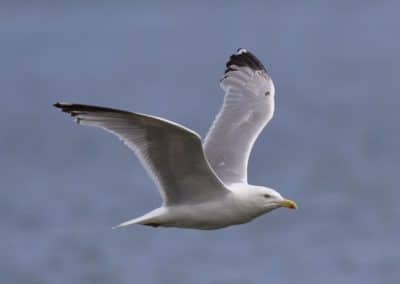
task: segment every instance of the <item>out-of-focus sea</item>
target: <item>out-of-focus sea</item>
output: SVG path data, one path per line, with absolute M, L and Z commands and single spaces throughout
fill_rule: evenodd
M 399 90 L 400 66 L 399 1 L 258 1 L 200 1 L 189 3 L 174 1 L 157 1 L 139 4 L 127 1 L 5 1 L 0 10 L 0 178 L 0 283 L 215 283 L 219 284 L 248 283 L 400 283 L 399 169 L 400 165 Z M 154 185 L 137 160 L 117 139 L 98 129 L 80 127 L 50 106 L 57 101 L 80 102 L 126 109 L 160 116 L 179 122 L 204 136 L 222 102 L 223 94 L 218 85 L 226 60 L 238 47 L 249 48 L 264 62 L 275 82 L 277 92 L 275 117 L 256 143 L 249 167 L 249 180 L 254 184 L 271 186 L 299 203 L 298 211 L 279 209 L 248 224 L 215 231 L 161 229 L 133 226 L 123 230 L 110 230 L 113 225 L 142 214 L 160 205 L 161 200 Z

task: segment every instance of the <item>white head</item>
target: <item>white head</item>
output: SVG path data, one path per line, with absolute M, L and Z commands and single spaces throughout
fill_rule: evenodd
M 297 209 L 297 204 L 292 200 L 286 199 L 282 197 L 280 193 L 273 189 L 265 187 L 259 186 L 251 186 L 247 190 L 247 198 L 246 198 L 249 203 L 249 205 L 261 213 L 265 213 L 277 208 L 283 207 L 293 209 Z

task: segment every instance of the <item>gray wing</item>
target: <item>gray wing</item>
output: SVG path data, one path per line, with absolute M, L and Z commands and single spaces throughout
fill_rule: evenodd
M 194 132 L 177 124 L 160 118 L 108 108 L 78 104 L 56 103 L 54 106 L 76 118 L 77 124 L 99 127 L 118 136 L 128 147 L 132 149 L 157 185 L 166 205 L 182 203 L 201 202 L 218 197 L 228 192 L 210 167 L 204 155 L 200 137 Z
M 247 183 L 247 167 L 250 154 L 253 146 L 258 136 L 272 117 L 274 112 L 274 95 L 275 91 L 273 82 L 262 63 L 251 53 L 244 49 L 239 49 L 236 54 L 232 55 L 226 65 L 226 70 L 220 84 L 225 93 L 223 105 L 211 127 L 205 139 L 204 144 L 206 156 L 214 170 L 225 184 L 240 182 Z

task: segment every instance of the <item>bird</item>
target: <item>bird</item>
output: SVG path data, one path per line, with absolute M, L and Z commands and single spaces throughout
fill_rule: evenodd
M 122 223 L 112 228 L 119 228 L 134 224 L 139 224 L 154 227 L 170 227 L 206 230 L 213 230 L 246 223 L 268 212 L 281 207 L 296 209 L 297 205 L 295 201 L 285 198 L 277 191 L 269 187 L 248 184 L 247 175 L 248 162 L 251 151 L 258 136 L 272 118 L 275 110 L 275 89 L 273 81 L 261 61 L 247 49 L 239 48 L 227 61 L 225 71 L 220 81 L 220 86 L 224 92 L 223 104 L 204 139 L 193 130 L 172 121 L 155 116 L 111 108 L 89 105 L 57 102 L 53 105 L 75 118 L 76 122 L 81 125 L 99 127 L 117 136 L 133 151 L 156 185 L 163 200 L 161 206 L 141 216 Z

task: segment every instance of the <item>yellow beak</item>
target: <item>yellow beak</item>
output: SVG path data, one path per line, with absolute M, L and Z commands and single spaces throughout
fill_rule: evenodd
M 280 201 L 279 200 L 278 205 L 279 205 L 283 207 L 289 208 L 292 209 L 297 209 L 297 204 L 292 200 L 285 200 L 287 199 Z

